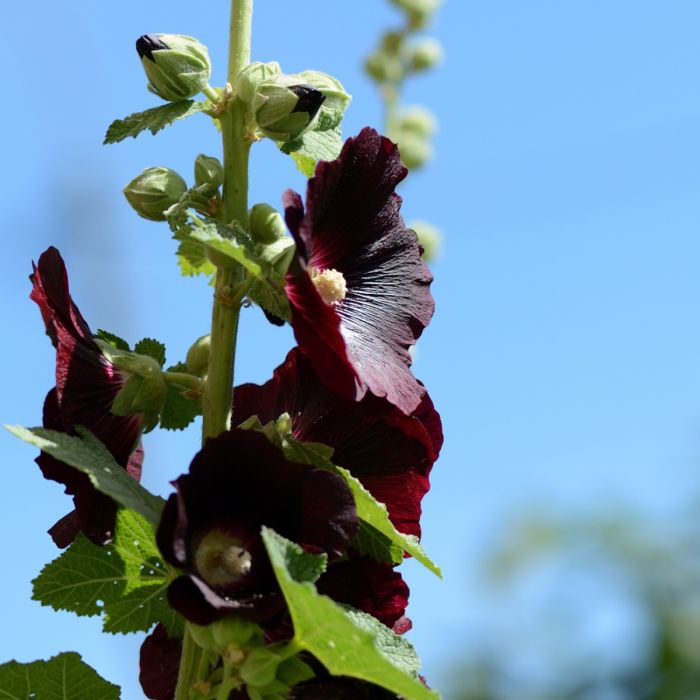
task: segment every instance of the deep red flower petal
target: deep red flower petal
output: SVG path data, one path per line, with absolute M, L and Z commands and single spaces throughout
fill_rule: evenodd
M 368 389 L 373 395 L 385 397 L 405 413 L 411 414 L 420 403 L 424 390 L 411 374 L 409 348 L 415 343 L 432 316 L 434 303 L 428 287 L 433 277 L 422 259 L 416 234 L 406 227 L 399 213 L 401 200 L 393 190 L 406 174 L 395 145 L 372 129 L 366 128 L 355 138 L 347 139 L 338 160 L 318 163 L 315 176 L 309 180 L 304 214 L 299 195 L 290 191 L 284 197 L 287 223 L 297 244 L 298 266 L 292 268 L 286 280 L 292 313 L 292 324 L 299 346 L 312 360 L 320 378 L 336 391 L 358 401 Z M 335 269 L 343 274 L 347 284 L 347 296 L 332 306 L 323 301 L 309 277 L 311 270 Z
M 208 441 L 192 462 L 189 473 L 173 482 L 177 490 L 167 501 L 156 535 L 158 545 L 166 561 L 182 569 L 186 573 L 170 585 L 169 598 L 170 604 L 188 619 L 202 625 L 232 612 L 257 622 L 268 620 L 282 610 L 279 593 L 260 535 L 263 524 L 312 551 L 326 552 L 330 559 L 336 559 L 345 552 L 358 526 L 353 497 L 343 479 L 323 470 L 287 461 L 282 452 L 260 433 L 235 429 Z M 235 539 L 250 555 L 251 569 L 235 582 L 215 585 L 204 580 L 204 574 L 196 568 L 196 550 L 203 537 L 212 531 L 223 532 Z
M 151 634 L 147 636 L 141 647 L 140 654 L 140 671 L 139 680 L 145 695 L 152 700 L 173 700 L 177 684 L 182 646 L 180 639 L 171 639 L 163 625 L 158 623 Z
M 30 279 L 33 283 L 30 298 L 38 304 L 49 336 L 56 348 L 56 387 L 47 394 L 44 409 L 44 427 L 72 434 L 76 426 L 84 426 L 104 443 L 115 459 L 133 478 L 140 478 L 143 450 L 137 446 L 141 430 L 141 422 L 138 416 L 119 417 L 111 413 L 112 402 L 123 385 L 124 379 L 120 372 L 105 359 L 92 337 L 91 331 L 70 295 L 65 265 L 57 250 L 51 247 L 41 255 Z M 45 477 L 64 484 L 67 493 L 73 496 L 77 515 L 64 517 L 49 531 L 57 545 L 68 546 L 80 527 L 91 540 L 99 544 L 109 541 L 113 534 L 116 506 L 112 500 L 96 491 L 87 476 L 43 452 L 36 460 Z
M 426 393 L 415 416 L 408 416 L 384 399 L 368 395 L 359 403 L 340 396 L 329 389 L 319 379 L 310 360 L 294 348 L 281 366 L 276 369 L 271 380 L 262 386 L 247 384 L 235 388 L 234 401 L 236 421 L 243 421 L 256 414 L 263 423 L 275 420 L 283 413 L 288 413 L 292 420 L 292 433 L 300 441 L 324 443 L 334 448 L 333 462 L 346 468 L 363 483 L 377 499 L 386 504 L 391 518 L 397 528 L 406 533 L 419 535 L 420 501 L 429 488 L 428 475 L 437 457 L 442 438 L 440 419 Z
M 320 593 L 327 595 L 337 602 L 346 604 L 370 614 L 390 628 L 404 616 L 408 602 L 409 590 L 400 573 L 394 570 L 392 566 L 366 557 L 357 557 L 331 565 L 317 583 L 317 588 Z

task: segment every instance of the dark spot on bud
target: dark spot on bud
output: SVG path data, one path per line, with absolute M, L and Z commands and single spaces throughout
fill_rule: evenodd
M 146 57 L 155 62 L 153 55 L 153 51 L 168 49 L 170 48 L 154 34 L 140 36 L 136 43 L 136 49 L 140 58 Z
M 264 314 L 268 321 L 272 324 L 276 326 L 280 326 L 280 327 L 285 325 L 285 320 L 275 315 L 264 309 L 263 310 Z
M 319 110 L 326 98 L 321 92 L 309 85 L 292 86 L 288 89 L 298 97 L 298 101 L 292 112 L 304 112 L 308 114 L 309 120 L 313 119 Z

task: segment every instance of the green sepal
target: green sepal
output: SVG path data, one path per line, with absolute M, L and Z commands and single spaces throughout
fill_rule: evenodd
M 236 270 L 242 267 L 255 278 L 263 275 L 263 268 L 261 262 L 257 257 L 256 247 L 251 238 L 236 221 L 230 227 L 211 220 L 201 220 L 193 217 L 193 225 L 190 234 L 190 238 L 204 245 L 211 262 L 218 266 Z
M 103 630 L 108 633 L 129 633 L 149 630 L 157 621 L 164 624 L 171 638 L 182 636 L 183 620 L 168 604 L 165 591 L 175 575 L 163 561 L 158 550 L 151 524 L 135 512 L 121 508 L 117 513 L 115 535 L 112 543 L 102 546 L 96 545 L 82 534 L 56 559 L 45 566 L 34 581 L 32 599 L 56 610 L 70 611 L 80 616 L 92 616 L 103 615 Z
M 46 661 L 36 661 L 29 663 L 20 663 L 14 660 L 0 665 L 0 697 L 10 700 L 30 699 L 41 700 L 76 700 L 80 698 L 88 698 L 92 700 L 120 700 L 120 688 L 104 679 L 91 667 L 84 662 L 77 652 L 64 652 Z
M 81 426 L 76 426 L 77 437 L 62 432 L 40 428 L 29 428 L 5 425 L 6 429 L 17 437 L 86 474 L 95 488 L 126 508 L 133 509 L 154 525 L 158 524 L 164 504 L 164 500 L 148 491 L 119 465 L 104 444 L 88 430 Z
M 325 596 L 319 594 L 312 582 L 296 579 L 294 561 L 302 556 L 313 556 L 267 527 L 262 527 L 262 536 L 275 576 L 285 598 L 294 627 L 294 643 L 315 656 L 331 674 L 352 677 L 378 685 L 409 700 L 437 700 L 440 695 L 426 688 L 417 677 L 412 666 L 407 667 L 405 646 L 402 642 L 389 643 L 396 636 L 389 630 L 374 628 Z
M 311 128 L 315 131 L 325 131 L 339 126 L 346 110 L 352 99 L 350 94 L 346 92 L 342 84 L 334 77 L 321 71 L 305 70 L 298 74 L 301 82 L 306 83 L 318 90 L 324 95 L 325 99 L 319 110 L 316 119 Z
M 103 329 L 98 329 L 94 337 L 109 344 L 114 348 L 121 350 L 129 351 L 131 349 L 128 343 L 121 338 Z
M 175 121 L 183 119 L 203 111 L 210 105 L 207 101 L 180 100 L 132 114 L 123 119 L 116 120 L 108 127 L 103 144 L 110 144 L 119 142 L 129 137 L 135 137 L 147 129 L 154 135 L 161 130 Z
M 303 661 L 298 656 L 294 656 L 285 660 L 278 666 L 277 673 L 277 678 L 287 686 L 292 687 L 300 683 L 315 677 L 315 673 L 311 666 Z

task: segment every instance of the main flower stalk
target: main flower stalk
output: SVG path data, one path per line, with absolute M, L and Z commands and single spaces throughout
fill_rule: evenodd
M 232 391 L 236 341 L 241 304 L 240 281 L 233 270 L 218 268 L 216 278 L 212 317 L 210 357 L 207 379 L 203 395 L 203 440 L 218 435 L 231 427 Z M 244 106 L 234 96 L 220 117 L 223 137 L 223 151 L 225 175 L 222 206 L 224 223 L 229 224 L 236 219 L 245 228 L 248 222 L 248 168 L 251 143 L 246 132 Z M 250 63 L 250 48 L 252 21 L 253 0 L 232 0 L 229 47 L 228 84 L 234 85 L 236 76 Z

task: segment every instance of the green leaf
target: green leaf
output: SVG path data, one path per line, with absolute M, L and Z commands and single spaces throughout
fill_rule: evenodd
M 334 160 L 339 156 L 343 143 L 340 126 L 338 125 L 334 128 L 323 131 L 311 131 L 303 135 L 297 142 L 290 144 L 282 144 L 279 148 L 284 152 L 290 154 L 299 169 L 305 177 L 313 176 L 317 162 Z
M 151 493 L 130 476 L 116 461 L 104 445 L 90 431 L 76 425 L 79 436 L 72 436 L 62 432 L 39 428 L 25 428 L 21 426 L 4 426 L 14 435 L 46 452 L 57 459 L 87 474 L 94 487 L 99 491 L 109 496 L 122 506 L 136 511 L 154 525 L 158 523 L 164 503 L 163 499 Z
M 192 276 L 202 274 L 207 275 L 211 275 L 216 272 L 216 267 L 208 259 L 204 246 L 196 240 L 181 240 L 176 252 L 182 276 Z
M 167 603 L 166 590 L 173 576 L 161 558 L 155 542 L 153 529 L 149 522 L 133 511 L 120 508 L 117 517 L 114 542 L 104 546 L 97 546 L 81 534 L 57 559 L 46 565 L 33 583 L 33 599 L 56 610 L 66 610 L 81 616 L 93 616 L 104 614 L 104 631 L 111 633 L 126 633 L 149 630 L 156 622 L 163 622 L 172 638 L 182 633 L 182 619 Z
M 219 253 L 226 259 L 245 268 L 254 277 L 260 277 L 263 273 L 263 268 L 260 261 L 256 257 L 254 244 L 246 232 L 239 226 L 226 226 L 218 222 L 194 220 L 194 225 L 190 233 L 190 238 Z
M 364 553 L 376 552 L 380 560 L 387 561 L 387 545 L 389 549 L 389 555 L 394 563 L 401 563 L 396 560 L 396 546 L 406 552 L 438 576 L 442 577 L 440 569 L 427 555 L 416 537 L 398 532 L 391 522 L 385 505 L 377 501 L 367 489 L 348 470 L 334 464 L 330 460 L 333 448 L 313 443 L 304 443 L 297 440 L 290 435 L 285 435 L 282 440 L 286 458 L 290 460 L 310 464 L 338 474 L 344 478 L 354 497 L 358 517 L 365 525 L 361 535 L 360 546 L 365 548 Z M 384 536 L 384 541 L 378 535 Z
M 360 521 L 358 530 L 352 542 L 353 547 L 361 554 L 368 556 L 382 562 L 396 565 L 402 563 L 404 558 L 403 553 L 403 549 L 388 538 L 376 529 L 364 521 Z
M 157 361 L 161 368 L 164 366 L 166 357 L 166 349 L 164 344 L 152 338 L 144 338 L 135 345 L 134 352 L 140 354 L 149 356 Z
M 119 337 L 107 331 L 99 329 L 95 335 L 95 338 L 102 340 L 118 350 L 130 351 L 130 347 L 128 343 Z
M 120 688 L 108 682 L 99 676 L 96 671 L 82 661 L 81 656 L 74 652 L 64 652 L 46 661 L 36 661 L 29 663 L 21 663 L 13 661 L 0 665 L 0 700 L 77 700 L 82 698 L 92 700 L 120 700 Z
M 109 126 L 103 143 L 108 144 L 120 142 L 128 137 L 135 137 L 148 128 L 154 135 L 161 130 L 176 120 L 183 119 L 204 110 L 209 103 L 205 101 L 199 102 L 191 100 L 182 100 L 173 102 L 130 115 L 124 119 L 116 120 Z
M 168 382 L 166 398 L 160 414 L 160 427 L 169 430 L 182 430 L 192 423 L 196 417 L 202 413 L 201 406 L 199 402 L 184 395 L 188 388 L 179 386 L 172 382 Z M 187 366 L 183 363 L 179 363 L 166 370 L 170 372 L 187 372 Z
M 265 279 L 256 279 L 248 291 L 247 296 L 255 303 L 268 312 L 288 322 L 291 322 L 291 311 L 287 295 L 283 287 L 271 283 Z
M 406 648 L 367 623 L 335 603 L 329 598 L 318 593 L 311 582 L 294 580 L 292 563 L 303 551 L 299 546 L 287 540 L 268 528 L 263 527 L 262 536 L 276 577 L 288 606 L 294 627 L 296 642 L 320 661 L 331 674 L 349 676 L 376 684 L 409 700 L 436 700 L 440 695 L 427 689 L 414 675 L 413 664 L 408 662 Z M 388 636 L 394 634 L 387 629 Z

